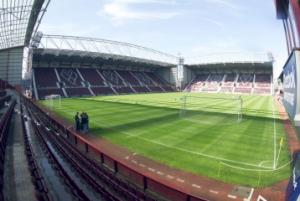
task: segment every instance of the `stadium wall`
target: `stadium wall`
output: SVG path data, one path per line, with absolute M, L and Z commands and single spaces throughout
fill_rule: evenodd
M 19 86 L 21 85 L 22 70 L 23 60 L 23 54 L 24 48 L 22 47 L 19 47 L 15 48 L 0 50 L 0 78 L 3 80 L 7 81 L 10 85 Z M 16 87 L 19 88 L 21 87 Z
M 174 75 L 174 71 L 176 74 L 177 70 L 177 67 L 173 68 L 162 68 L 156 71 L 157 74 L 172 85 L 176 84 L 175 83 L 175 76 L 178 76 L 176 75 L 178 74 Z
M 178 76 L 177 65 L 176 67 L 170 68 L 162 68 L 156 71 L 156 73 L 173 86 L 178 87 L 180 87 L 180 85 L 177 78 Z M 183 66 L 183 79 L 181 83 L 181 89 L 183 90 L 186 86 L 193 78 L 195 76 L 195 72 L 191 69 L 185 66 Z
M 194 78 L 195 74 L 195 72 L 189 68 L 185 66 L 183 68 L 183 80 L 181 84 L 182 86 L 182 90 L 184 90 L 188 83 Z

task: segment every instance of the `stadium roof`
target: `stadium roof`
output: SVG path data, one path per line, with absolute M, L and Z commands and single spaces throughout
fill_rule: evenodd
M 51 0 L 2 0 L 0 3 L 0 50 L 15 47 L 22 46 L 26 46 L 30 44 L 31 37 L 36 33 L 37 29 L 47 7 L 50 1 Z
M 149 68 L 153 70 L 154 69 L 164 67 L 173 67 L 178 65 L 179 57 L 157 51 L 147 48 L 131 44 L 108 40 L 91 38 L 55 35 L 43 35 L 39 48 L 34 50 L 33 60 L 37 63 L 44 63 L 43 67 L 66 67 L 70 66 L 78 68 L 79 67 L 93 67 L 97 68 L 101 67 L 117 69 L 132 69 L 141 70 Z M 217 53 L 184 58 L 184 65 L 194 69 L 218 69 L 226 67 L 240 67 L 252 69 L 268 69 L 272 68 L 274 59 L 271 52 L 225 52 L 223 53 Z
M 79 63 L 84 66 L 88 67 L 92 67 L 93 64 L 110 65 L 117 66 L 121 69 L 128 66 L 146 68 L 168 67 L 172 67 L 176 66 L 178 62 L 178 57 L 147 48 L 127 43 L 101 39 L 68 36 L 50 35 L 43 35 L 38 49 L 34 50 L 33 60 L 36 62 L 40 62 Z
M 192 57 L 187 57 L 185 60 L 185 65 L 189 67 L 189 68 L 201 70 L 202 69 L 226 69 L 227 66 L 228 69 L 239 68 L 251 69 L 256 70 L 254 69 L 260 70 L 264 69 L 265 70 L 271 70 L 273 66 L 274 59 L 271 52 L 220 52 L 222 53 L 217 53 L 198 56 Z
M 34 67 L 50 67 L 68 67 L 81 68 L 79 67 L 86 68 L 105 68 L 109 69 L 130 70 L 147 70 L 152 71 L 158 68 L 165 67 L 171 67 L 171 65 L 166 65 L 165 63 L 130 57 L 114 55 L 107 54 L 103 53 L 95 57 L 91 54 L 87 54 L 84 52 L 76 52 L 69 56 L 69 51 L 63 50 L 57 55 L 55 50 L 50 50 L 46 53 L 43 52 L 43 49 L 35 49 L 33 56 L 33 63 L 37 64 L 32 66 Z
M 242 70 L 242 69 L 249 70 L 273 70 L 273 63 L 271 62 L 262 62 L 264 63 L 258 62 L 239 62 L 231 63 L 233 62 L 229 62 L 225 63 L 211 63 L 207 64 L 191 65 L 186 65 L 190 68 L 194 70 L 218 70 L 222 69 L 226 71 L 227 70 L 239 69 Z

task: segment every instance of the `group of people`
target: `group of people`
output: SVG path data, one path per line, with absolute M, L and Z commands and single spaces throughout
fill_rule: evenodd
M 76 128 L 76 132 L 80 132 L 85 133 L 88 131 L 89 127 L 89 118 L 86 112 L 83 112 L 79 115 L 78 111 L 75 116 Z

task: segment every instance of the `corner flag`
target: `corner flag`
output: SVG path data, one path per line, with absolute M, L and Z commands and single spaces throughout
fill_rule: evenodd
M 283 136 L 280 141 L 280 146 L 277 158 L 276 162 L 276 164 L 274 159 L 274 169 L 275 170 L 278 164 L 278 161 L 280 153 L 282 148 L 283 142 Z
M 280 146 L 284 145 L 283 144 L 283 137 L 282 137 L 280 142 Z

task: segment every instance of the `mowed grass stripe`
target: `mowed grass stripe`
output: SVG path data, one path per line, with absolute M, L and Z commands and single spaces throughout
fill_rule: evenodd
M 218 172 L 220 161 L 222 161 L 236 166 L 248 168 L 250 167 L 259 169 L 259 166 L 273 167 L 271 162 L 265 162 L 273 159 L 274 147 L 273 133 L 271 124 L 274 126 L 273 114 L 270 103 L 271 97 L 266 96 L 242 95 L 243 101 L 243 115 L 244 121 L 239 125 L 229 125 L 224 126 L 204 124 L 186 121 L 179 118 L 179 112 L 181 104 L 180 98 L 184 95 L 191 95 L 183 93 L 167 93 L 163 94 L 146 94 L 117 96 L 95 97 L 87 99 L 62 99 L 63 109 L 59 111 L 55 111 L 72 122 L 76 111 L 85 111 L 89 114 L 91 122 L 90 123 L 91 132 L 137 153 L 174 167 L 224 181 L 257 186 L 257 179 L 249 178 L 249 172 L 235 170 L 234 174 L 239 176 L 227 175 L 227 169 L 223 166 L 223 178 L 218 178 Z M 287 176 L 286 172 L 289 172 L 289 168 L 280 170 L 280 175 L 275 178 L 269 175 L 265 184 L 280 180 Z M 289 161 L 288 148 L 282 149 L 282 154 L 279 161 L 279 165 L 284 165 Z M 280 139 L 284 135 L 283 129 L 280 119 L 275 119 L 278 135 L 275 137 Z M 222 97 L 232 99 L 232 95 L 222 94 L 191 94 L 199 96 Z M 231 107 L 232 103 L 227 101 L 227 103 L 217 100 L 215 104 Z M 221 114 L 227 108 L 217 108 Z M 207 106 L 211 107 L 213 101 L 209 101 Z M 276 118 L 280 118 L 277 111 Z M 201 107 L 205 108 L 205 104 Z
M 249 124 L 243 128 L 245 129 L 241 132 L 246 134 L 240 135 L 236 137 L 235 144 L 230 151 L 229 149 L 228 152 L 228 157 L 236 155 L 237 149 L 240 156 L 248 156 L 251 161 L 256 162 L 254 161 L 273 160 L 273 154 L 272 145 L 274 145 L 267 142 L 272 142 L 272 140 L 270 140 L 273 136 L 273 129 L 269 132 L 263 132 L 264 128 L 267 124 L 264 120 L 253 120 L 248 123 Z M 264 98 L 260 100 L 262 101 L 253 100 L 263 108 L 265 103 L 269 101 L 268 99 Z M 269 141 L 267 139 L 263 139 L 263 134 L 265 134 L 265 137 L 269 139 Z M 257 147 L 259 147 L 260 151 L 257 151 Z M 263 146 L 260 145 L 263 143 Z M 251 114 L 254 115 L 256 114 Z

